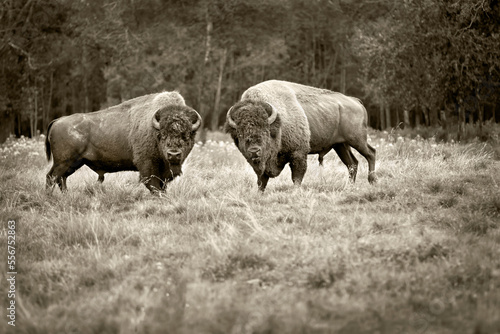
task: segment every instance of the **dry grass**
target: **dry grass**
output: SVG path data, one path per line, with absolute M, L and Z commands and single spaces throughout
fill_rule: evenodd
M 228 138 L 220 134 L 208 135 L 219 140 L 195 147 L 184 167 L 184 175 L 171 183 L 165 195 L 153 197 L 138 181 L 137 173 L 107 174 L 104 184 L 98 184 L 96 174 L 84 167 L 68 179 L 68 193 L 45 192 L 45 175 L 48 169 L 41 140 L 18 140 L 5 143 L 0 151 L 0 215 L 3 237 L 8 219 L 18 220 L 18 300 L 21 304 L 15 329 L 7 326 L 5 318 L 0 322 L 0 332 L 31 333 L 422 333 L 491 333 L 500 331 L 500 162 L 495 159 L 499 143 L 445 144 L 419 138 L 406 139 L 385 133 L 371 133 L 371 143 L 378 149 L 377 166 L 379 181 L 374 187 L 367 183 L 367 162 L 358 155 L 360 166 L 357 184 L 347 183 L 347 171 L 333 152 L 325 156 L 325 168 L 319 168 L 316 155 L 310 157 L 308 170 L 302 188 L 293 188 L 288 167 L 278 178 L 270 181 L 265 194 L 258 193 L 254 173 Z M 2 262 L 6 259 L 5 246 L 1 247 Z M 6 293 L 2 292 L 1 300 L 7 301 Z

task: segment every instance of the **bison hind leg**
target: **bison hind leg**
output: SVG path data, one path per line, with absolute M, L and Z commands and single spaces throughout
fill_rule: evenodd
M 52 189 L 55 185 L 60 183 L 60 177 L 56 176 L 55 176 L 51 173 L 52 169 L 51 170 L 46 176 L 46 188 L 47 190 Z
M 351 150 L 350 146 L 345 143 L 334 144 L 333 147 L 334 149 L 343 163 L 345 164 L 348 169 L 349 177 L 350 181 L 354 183 L 355 182 L 358 168 L 358 161 L 355 157 Z
M 46 188 L 51 188 L 55 184 L 57 184 L 61 190 L 61 191 L 65 191 L 67 188 L 66 183 L 66 179 L 84 164 L 80 159 L 76 161 L 69 161 L 59 162 L 55 161 L 53 166 L 47 175 L 47 179 Z
M 67 163 L 62 163 L 54 162 L 54 164 L 48 173 L 46 177 L 46 189 L 51 189 L 56 183 L 62 191 L 66 191 L 66 180 L 67 176 L 66 175 L 68 171 L 71 167 L 71 165 Z
M 375 173 L 375 163 L 376 149 L 371 146 L 372 145 L 367 144 L 367 146 L 371 153 L 373 157 L 372 160 L 373 160 L 372 167 L 370 164 L 369 168 L 370 167 L 368 176 L 368 180 L 371 185 L 377 181 L 377 177 Z
M 367 160 L 369 167 L 368 180 L 370 184 L 372 184 L 376 182 L 377 178 L 376 179 L 375 169 L 376 153 L 376 149 L 374 148 L 365 141 L 363 142 L 355 141 L 350 145 L 354 148 Z

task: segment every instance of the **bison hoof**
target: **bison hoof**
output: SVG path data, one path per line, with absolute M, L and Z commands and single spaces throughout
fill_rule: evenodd
M 373 184 L 377 182 L 377 178 L 375 172 L 370 172 L 368 176 L 368 180 L 370 184 Z

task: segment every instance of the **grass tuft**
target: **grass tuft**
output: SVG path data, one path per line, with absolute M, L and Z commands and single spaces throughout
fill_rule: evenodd
M 252 272 L 259 271 L 269 271 L 274 269 L 276 265 L 269 259 L 254 253 L 248 253 L 241 251 L 237 251 L 236 253 L 230 254 L 212 265 L 206 267 L 203 272 L 202 277 L 217 282 L 225 281 L 234 277 L 238 274 L 244 274 L 241 272 L 248 271 Z
M 326 265 L 318 267 L 313 268 L 311 272 L 308 273 L 306 282 L 306 286 L 313 289 L 318 289 L 329 288 L 338 281 L 343 279 L 346 275 L 346 271 L 345 264 L 341 263 L 340 264 L 332 263 L 327 263 Z

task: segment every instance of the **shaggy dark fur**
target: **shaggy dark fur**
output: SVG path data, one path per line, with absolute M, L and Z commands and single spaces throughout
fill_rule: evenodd
M 319 160 L 321 165 L 325 154 L 334 149 L 348 169 L 350 179 L 354 182 L 356 177 L 358 162 L 351 150 L 352 146 L 366 158 L 369 164 L 369 183 L 375 182 L 375 149 L 367 143 L 367 112 L 359 100 L 342 94 L 284 81 L 270 80 L 252 87 L 243 93 L 241 101 L 234 105 L 230 114 L 237 127 L 232 127 L 226 120 L 225 129 L 230 134 L 241 152 L 252 166 L 258 177 L 259 190 L 264 190 L 270 177 L 278 176 L 286 164 L 290 162 L 293 184 L 300 185 L 307 170 L 307 154 L 319 154 Z M 269 104 L 273 105 L 279 113 L 275 122 L 269 126 L 267 119 L 272 111 Z M 260 156 L 255 156 L 258 150 Z
M 139 97 L 107 109 L 87 114 L 75 114 L 57 119 L 49 124 L 46 140 L 47 159 L 52 154 L 54 163 L 47 176 L 47 187 L 51 188 L 56 182 L 62 190 L 66 190 L 66 178 L 85 164 L 99 174 L 98 180 L 103 182 L 105 173 L 129 170 L 139 171 L 141 180 L 150 191 L 162 190 L 168 181 L 181 174 L 181 166 L 193 147 L 196 131 L 192 126 L 199 120 L 199 115 L 192 109 L 186 106 L 183 97 L 178 92 L 165 92 Z M 153 126 L 153 116 L 159 123 L 159 130 Z

